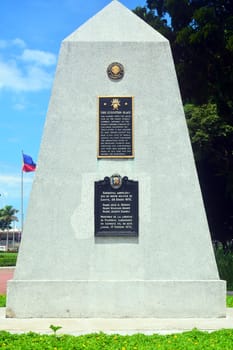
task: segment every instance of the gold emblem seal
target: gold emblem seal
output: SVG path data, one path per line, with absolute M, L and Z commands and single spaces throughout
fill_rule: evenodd
M 123 65 L 117 62 L 113 62 L 108 66 L 107 71 L 108 77 L 112 80 L 119 80 L 123 78 L 124 74 L 124 69 Z
M 110 178 L 110 184 L 113 189 L 119 189 L 121 187 L 122 183 L 122 177 L 118 174 L 113 174 Z

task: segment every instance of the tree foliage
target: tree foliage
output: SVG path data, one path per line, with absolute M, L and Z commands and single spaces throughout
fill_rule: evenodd
M 16 215 L 18 212 L 18 210 L 14 209 L 12 206 L 8 205 L 1 209 L 0 210 L 0 229 L 2 229 L 3 230 L 12 228 L 12 224 L 14 221 L 18 221 L 18 219 Z
M 211 233 L 213 238 L 220 241 L 225 242 L 232 240 L 233 220 L 233 126 L 224 121 L 218 114 L 216 104 L 210 104 L 198 106 L 188 104 L 184 106 L 188 126 L 194 153 L 202 191 L 206 207 L 207 215 Z
M 183 101 L 198 172 L 210 227 L 213 238 L 224 242 L 233 239 L 233 0 L 147 0 L 144 8 L 138 7 L 133 11 L 162 34 L 169 39 L 172 49 Z
M 211 101 L 215 103 L 221 116 L 227 118 L 232 124 L 233 98 L 233 72 L 232 68 L 233 56 L 233 2 L 229 0 L 147 0 L 147 7 L 143 8 L 137 8 L 135 11 L 138 15 L 167 37 L 171 43 L 183 100 L 186 103 L 193 103 L 198 105 L 207 103 Z

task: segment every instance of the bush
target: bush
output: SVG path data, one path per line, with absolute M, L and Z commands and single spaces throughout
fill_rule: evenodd
M 224 247 L 223 244 L 219 242 L 215 242 L 214 244 L 214 248 L 216 260 L 220 277 L 222 279 L 227 281 L 227 290 L 233 290 L 233 257 L 232 244 L 227 243 Z
M 0 253 L 0 267 L 10 266 L 14 266 L 16 265 L 17 257 L 17 253 L 2 252 L 4 253 Z

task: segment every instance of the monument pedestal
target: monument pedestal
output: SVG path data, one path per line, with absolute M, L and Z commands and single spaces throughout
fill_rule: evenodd
M 216 280 L 212 281 L 122 281 L 95 281 L 90 280 L 86 281 L 10 281 L 10 287 L 12 291 L 11 300 L 18 301 L 10 304 L 12 308 L 7 308 L 7 317 L 11 317 L 26 318 L 30 317 L 59 318 L 63 317 L 82 318 L 176 318 L 204 318 L 225 317 L 225 282 Z
M 13 280 L 8 282 L 7 317 L 174 317 L 223 317 L 225 313 L 225 282 L 219 278 L 188 133 L 169 43 L 165 38 L 117 1 L 112 1 L 109 5 L 68 37 L 62 43 L 37 166 L 16 268 Z

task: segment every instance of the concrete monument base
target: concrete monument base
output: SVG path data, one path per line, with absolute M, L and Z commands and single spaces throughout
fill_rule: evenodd
M 151 317 L 158 318 L 204 318 L 225 317 L 225 282 L 217 280 L 173 281 L 167 281 L 163 280 L 159 281 L 144 280 L 126 281 L 95 281 L 91 280 L 87 281 L 18 281 L 10 281 L 10 293 L 8 293 L 9 304 L 11 308 L 7 307 L 6 314 L 7 317 L 25 318 L 55 318 L 59 317 L 76 318 L 147 318 Z

